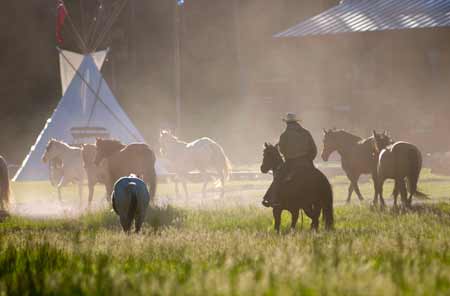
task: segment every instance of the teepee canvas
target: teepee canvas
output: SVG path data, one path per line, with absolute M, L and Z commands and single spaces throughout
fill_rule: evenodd
M 60 51 L 60 66 L 63 95 L 52 115 L 47 121 L 43 129 L 14 177 L 13 181 L 37 181 L 49 179 L 49 168 L 40 160 L 48 142 L 51 138 L 74 144 L 73 129 L 79 127 L 87 128 L 94 127 L 105 129 L 111 137 L 126 143 L 144 141 L 142 136 L 121 107 L 100 73 L 100 69 L 105 59 L 106 51 L 83 55 L 65 51 Z

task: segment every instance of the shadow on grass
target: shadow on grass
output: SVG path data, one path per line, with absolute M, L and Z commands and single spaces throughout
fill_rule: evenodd
M 149 207 L 147 211 L 144 227 L 150 227 L 156 230 L 167 227 L 176 227 L 180 225 L 184 219 L 185 214 L 182 210 L 169 206 L 164 207 Z M 91 214 L 81 217 L 82 222 L 87 229 L 94 230 L 98 230 L 102 228 L 111 229 L 121 229 L 118 216 L 110 210 L 106 210 L 99 213 Z
M 420 203 L 422 204 L 413 204 L 409 210 L 407 211 L 410 212 L 429 215 L 430 214 L 434 215 L 440 218 L 450 218 L 450 204 L 446 203 L 428 204 Z
M 376 212 L 388 214 L 393 216 L 397 216 L 407 214 L 412 214 L 410 213 L 421 215 L 431 215 L 436 217 L 440 219 L 444 219 L 448 220 L 450 217 L 450 203 L 441 202 L 439 203 L 413 203 L 409 208 L 405 208 L 401 206 L 397 207 L 393 207 L 385 208 L 383 211 L 378 208 L 371 208 L 372 212 Z
M 54 231 L 77 232 L 85 230 L 96 231 L 103 229 L 116 230 L 121 230 L 118 216 L 110 210 L 104 210 L 97 212 L 87 213 L 78 218 L 44 219 L 36 219 L 19 217 L 14 215 L 5 217 L 0 224 L 0 233 L 7 231 L 7 232 L 40 231 Z M 149 207 L 147 213 L 144 226 L 145 225 L 156 230 L 166 227 L 177 227 L 184 221 L 185 213 L 181 210 L 167 205 L 167 207 Z

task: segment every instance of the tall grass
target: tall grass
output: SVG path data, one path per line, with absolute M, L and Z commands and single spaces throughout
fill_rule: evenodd
M 301 295 L 448 295 L 450 288 L 450 207 L 447 203 L 417 207 L 412 211 L 404 214 L 372 211 L 367 207 L 341 207 L 336 210 L 336 231 L 313 233 L 306 229 L 310 221 L 305 221 L 305 227 L 294 232 L 288 231 L 289 215 L 283 216 L 284 232 L 279 236 L 273 232 L 270 211 L 251 207 L 236 209 L 184 210 L 173 208 L 151 209 L 143 233 L 139 235 L 122 234 L 116 217 L 108 211 L 84 216 L 76 220 L 34 220 L 12 217 L 0 225 L 0 295 L 33 295 L 40 294 L 63 295 L 125 295 Z

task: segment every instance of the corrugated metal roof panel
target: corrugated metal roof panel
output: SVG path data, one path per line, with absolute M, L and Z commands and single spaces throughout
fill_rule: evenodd
M 450 26 L 450 0 L 348 0 L 292 27 L 285 31 L 276 34 L 275 37 L 298 37 L 314 35 L 331 34 L 350 32 L 358 32 L 403 29 L 424 28 Z

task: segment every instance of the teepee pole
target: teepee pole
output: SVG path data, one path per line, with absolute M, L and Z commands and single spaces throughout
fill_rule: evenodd
M 57 49 L 61 55 L 66 61 L 79 78 L 85 83 L 88 88 L 96 98 L 106 109 L 114 118 L 136 141 L 140 141 L 140 138 L 133 133 L 126 124 L 124 124 L 116 114 L 111 109 L 101 98 L 92 87 L 85 79 L 81 74 L 64 54 L 58 46 Z M 103 80 L 103 77 L 99 76 L 101 77 L 99 78 Z
M 69 13 L 67 11 L 67 16 L 72 29 L 79 42 L 80 47 L 83 53 L 85 54 L 89 51 L 88 50 L 87 46 L 82 37 L 75 26 L 71 17 Z

